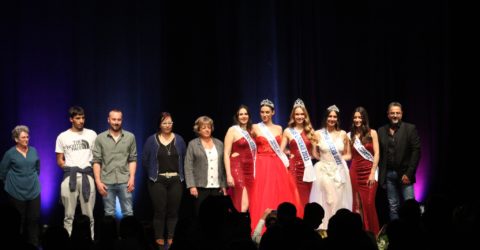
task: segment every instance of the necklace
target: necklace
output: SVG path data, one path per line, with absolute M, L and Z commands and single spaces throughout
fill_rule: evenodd
M 165 147 L 167 151 L 167 155 L 170 156 L 171 154 L 171 147 L 173 143 L 172 144 L 173 141 L 169 143 L 168 146 L 168 148 L 165 144 L 164 147 Z
M 167 151 L 167 155 L 170 156 L 171 154 L 171 148 L 173 143 L 175 139 L 176 138 L 170 139 L 172 135 L 167 136 L 170 138 L 164 138 L 166 137 L 161 134 L 160 133 L 159 138 L 160 144 L 164 146 Z M 163 144 L 162 140 L 166 143 L 168 144 Z

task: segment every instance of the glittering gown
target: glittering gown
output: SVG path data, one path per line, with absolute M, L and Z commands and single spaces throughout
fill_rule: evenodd
M 296 183 L 299 194 L 302 207 L 309 202 L 310 192 L 312 184 L 311 182 L 304 182 L 303 177 L 305 168 L 296 140 L 292 139 L 289 143 L 290 154 L 294 156 L 289 159 L 290 164 L 288 169 L 290 174 L 294 179 Z M 311 152 L 312 146 L 310 141 L 303 131 L 301 135 L 304 142 L 309 152 Z
M 372 167 L 372 162 L 363 158 L 353 146 L 352 149 L 352 160 L 350 168 L 350 175 L 352 184 L 353 196 L 353 204 L 352 208 L 354 212 L 361 212 L 363 221 L 364 229 L 373 232 L 376 236 L 379 231 L 379 224 L 375 204 L 375 197 L 377 189 L 377 181 L 370 189 L 367 184 L 367 183 Z M 368 143 L 363 146 L 373 155 L 373 143 Z
M 234 180 L 235 186 L 230 191 L 231 197 L 234 205 L 237 210 L 241 212 L 242 194 L 244 189 L 246 189 L 249 200 L 252 196 L 254 180 L 253 171 L 253 157 L 251 152 L 250 147 L 246 139 L 242 137 L 242 138 L 232 143 L 232 154 L 237 153 L 238 155 L 234 157 L 230 156 L 230 167 L 232 176 Z
M 255 138 L 257 146 L 257 153 L 255 167 L 255 180 L 253 198 L 251 201 L 250 211 L 252 232 L 263 214 L 266 208 L 277 209 L 278 205 L 284 202 L 289 202 L 295 205 L 298 217 L 303 217 L 303 208 L 301 205 L 297 189 L 294 181 L 289 174 L 287 169 L 271 147 L 267 139 L 262 136 L 258 136 Z M 276 136 L 275 138 L 280 145 L 281 136 Z
M 328 221 L 336 212 L 338 210 L 342 208 L 352 209 L 352 190 L 349 172 L 346 162 L 342 159 L 341 165 L 337 165 L 328 145 L 325 140 L 322 133 L 319 141 L 320 159 L 314 166 L 316 178 L 312 185 L 312 189 L 310 195 L 310 202 L 316 202 L 322 206 L 326 212 L 320 228 L 326 230 L 328 227 Z M 344 150 L 344 145 L 342 136 L 335 137 L 331 135 L 331 138 L 340 156 Z M 341 134 L 345 133 L 343 130 Z

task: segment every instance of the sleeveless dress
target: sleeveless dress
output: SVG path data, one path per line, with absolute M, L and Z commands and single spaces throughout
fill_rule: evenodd
M 354 212 L 360 212 L 360 208 L 362 211 L 362 216 L 364 228 L 366 231 L 370 231 L 377 235 L 379 231 L 379 224 L 375 204 L 375 198 L 378 184 L 376 182 L 370 189 L 367 184 L 367 183 L 372 167 L 372 162 L 362 157 L 354 147 L 352 147 L 352 160 L 350 168 L 350 172 L 353 194 L 353 204 L 352 208 Z M 372 155 L 374 155 L 372 142 L 363 145 Z
M 336 212 L 338 210 L 342 208 L 352 209 L 352 190 L 349 172 L 346 162 L 342 159 L 342 165 L 337 165 L 328 145 L 325 140 L 322 132 L 319 142 L 320 159 L 314 166 L 316 175 L 316 179 L 312 184 L 312 188 L 310 196 L 310 202 L 316 202 L 324 208 L 325 214 L 323 221 L 319 228 L 325 230 L 328 228 L 328 221 Z M 340 136 L 334 137 L 331 134 L 330 136 L 340 156 L 344 150 L 343 138 Z
M 255 176 L 253 196 L 251 200 L 250 212 L 252 232 L 253 232 L 259 220 L 263 214 L 266 208 L 277 209 L 278 205 L 284 202 L 289 202 L 295 205 L 298 217 L 303 217 L 303 207 L 301 207 L 299 196 L 294 182 L 281 160 L 272 149 L 267 139 L 262 136 L 258 136 L 255 138 L 257 146 L 257 153 L 255 167 Z M 275 138 L 280 145 L 281 136 L 276 136 Z
M 296 140 L 292 139 L 289 143 L 290 153 L 293 157 L 289 159 L 290 164 L 288 169 L 290 174 L 294 179 L 297 186 L 302 207 L 309 202 L 310 192 L 312 184 L 311 182 L 304 182 L 303 177 L 305 168 Z M 301 134 L 309 153 L 312 149 L 312 145 L 310 141 L 303 131 Z
M 238 155 L 234 157 L 230 156 L 230 167 L 232 176 L 235 184 L 234 188 L 230 190 L 231 199 L 235 207 L 238 211 L 241 211 L 242 194 L 244 189 L 246 189 L 248 195 L 248 199 L 251 199 L 253 190 L 254 179 L 253 172 L 254 171 L 253 164 L 253 157 L 251 152 L 250 147 L 246 139 L 242 137 L 242 138 L 232 143 L 232 153 L 238 153 Z

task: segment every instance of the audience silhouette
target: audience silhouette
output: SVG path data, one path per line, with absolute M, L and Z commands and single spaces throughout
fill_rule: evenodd
M 49 225 L 41 236 L 41 250 L 71 249 L 120 250 L 132 249 L 163 250 L 171 249 L 208 250 L 256 250 L 257 246 L 251 239 L 251 228 L 248 213 L 241 213 L 236 210 L 228 196 L 210 196 L 202 203 L 197 220 L 184 219 L 179 221 L 174 237 L 173 244 L 158 248 L 152 239 L 147 239 L 144 228 L 138 219 L 132 216 L 123 217 L 117 231 L 117 220 L 110 216 L 101 218 L 96 235 L 96 242 L 92 241 L 90 230 L 90 217 L 80 214 L 74 218 L 71 238 L 61 225 Z M 423 215 L 421 205 L 414 199 L 406 200 L 399 209 L 399 219 L 391 221 L 386 227 L 387 245 L 379 248 L 388 250 L 405 249 L 440 249 L 450 245 L 462 249 L 478 245 L 476 238 L 479 221 L 480 201 L 476 199 L 461 202 L 455 206 L 454 202 L 446 196 L 436 194 L 427 198 Z M 317 230 L 324 216 L 324 209 L 318 203 L 306 203 L 303 220 L 296 216 L 296 207 L 291 203 L 283 202 L 265 218 L 267 230 L 261 238 L 258 250 L 349 249 L 378 249 L 374 236 L 364 231 L 360 216 L 346 209 L 340 209 L 329 219 L 327 237 L 323 239 Z M 11 249 L 38 249 L 27 243 L 20 232 L 20 215 L 16 209 L 7 203 L 0 203 L 0 241 L 5 246 L 11 246 Z

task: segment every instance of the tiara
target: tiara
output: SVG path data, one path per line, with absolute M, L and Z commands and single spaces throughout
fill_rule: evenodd
M 296 108 L 296 107 L 300 107 L 305 108 L 305 105 L 303 101 L 299 98 L 294 102 L 294 103 L 293 107 Z
M 265 99 L 261 101 L 260 106 L 264 106 L 265 105 L 271 107 L 273 110 L 274 106 L 274 103 L 268 99 Z
M 330 111 L 334 111 L 338 113 L 340 112 L 338 107 L 336 105 L 332 105 L 328 107 L 327 110 L 327 111 L 332 112 Z

